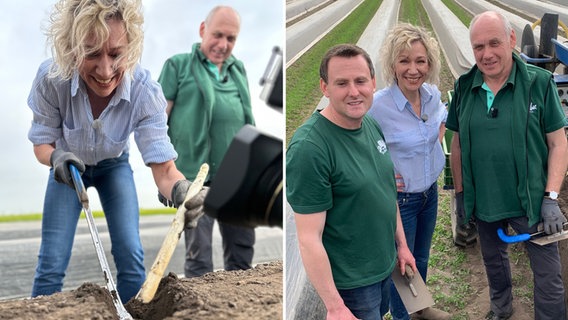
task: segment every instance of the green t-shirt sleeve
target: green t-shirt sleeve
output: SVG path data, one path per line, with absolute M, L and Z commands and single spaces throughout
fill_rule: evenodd
M 553 77 L 550 77 L 549 82 L 547 89 L 546 96 L 549 98 L 544 101 L 547 101 L 547 105 L 545 111 L 545 127 L 544 129 L 546 133 L 550 133 L 555 131 L 565 126 L 566 124 L 566 115 L 565 115 L 557 92 L 557 88 L 554 82 Z
M 327 160 L 323 155 L 320 148 L 312 143 L 308 140 L 292 141 L 286 154 L 286 187 L 287 199 L 295 213 L 313 213 L 327 211 L 333 206 L 332 195 L 332 191 L 330 181 L 330 166 Z
M 177 87 L 179 77 L 178 70 L 177 66 L 172 59 L 168 59 L 164 64 L 162 70 L 158 79 L 158 83 L 160 83 L 163 92 L 166 99 L 174 102 L 177 96 L 178 86 Z

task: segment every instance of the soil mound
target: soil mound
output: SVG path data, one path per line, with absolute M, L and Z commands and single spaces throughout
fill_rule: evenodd
M 133 299 L 124 306 L 135 319 L 146 320 L 171 319 L 200 319 L 204 320 L 231 319 L 281 319 L 283 298 L 283 261 L 276 261 L 258 265 L 253 269 L 241 271 L 221 271 L 213 272 L 197 278 L 179 278 L 172 272 L 162 279 L 154 298 L 149 304 Z M 106 289 L 91 283 L 85 283 L 75 290 L 29 299 L 0 301 L 0 319 L 53 320 L 67 319 L 72 320 L 92 319 L 96 320 L 119 319 L 116 315 L 110 294 Z

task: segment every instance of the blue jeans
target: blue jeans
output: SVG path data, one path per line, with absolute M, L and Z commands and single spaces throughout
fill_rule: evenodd
M 438 196 L 437 185 L 435 182 L 428 190 L 418 193 L 410 193 L 398 192 L 398 203 L 406 239 L 409 249 L 413 254 L 415 259 L 417 268 L 422 278 L 426 281 L 431 242 L 436 222 L 438 205 Z M 393 320 L 409 320 L 409 315 L 392 281 L 391 282 L 391 291 L 390 310 Z
M 389 285 L 392 281 L 390 277 L 380 282 L 367 286 L 351 289 L 343 289 L 338 291 L 346 306 L 358 319 L 367 320 L 382 320 L 382 317 L 388 312 L 389 290 Z
M 121 300 L 125 303 L 137 294 L 145 279 L 145 272 L 143 262 L 143 251 L 139 234 L 139 212 L 137 196 L 131 167 L 128 161 L 128 154 L 124 154 L 118 158 L 105 160 L 94 166 L 87 166 L 82 178 L 86 188 L 92 186 L 97 189 L 105 215 L 111 240 L 111 250 L 117 270 L 116 278 L 117 289 Z M 44 204 L 42 223 L 42 236 L 37 265 L 32 291 L 32 297 L 51 294 L 61 291 L 66 270 L 70 259 L 77 225 L 81 210 L 81 205 L 74 189 L 67 185 L 55 181 L 53 177 L 53 170 L 50 170 Z

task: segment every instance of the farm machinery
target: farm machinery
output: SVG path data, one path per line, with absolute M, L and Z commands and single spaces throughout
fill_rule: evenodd
M 559 21 L 558 14 L 545 13 L 543 17 L 531 25 L 527 24 L 523 31 L 521 41 L 521 58 L 528 63 L 533 64 L 548 70 L 554 74 L 554 80 L 558 89 L 558 94 L 560 98 L 564 111 L 568 116 L 568 45 L 564 41 L 559 39 L 558 34 L 559 28 L 563 30 L 566 37 L 564 40 L 568 37 L 568 29 L 564 23 Z M 534 28 L 540 24 L 540 38 L 539 45 L 537 45 L 534 36 Z

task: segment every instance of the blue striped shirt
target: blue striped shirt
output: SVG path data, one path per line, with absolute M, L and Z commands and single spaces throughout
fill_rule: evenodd
M 421 105 L 422 116 L 428 116 L 425 122 L 412 110 L 412 107 L 398 86 L 394 84 L 375 93 L 372 107 L 367 113 L 378 122 L 383 132 L 396 172 L 402 176 L 405 186 L 404 192 L 422 192 L 428 189 L 437 179 L 445 165 L 445 157 L 439 139 L 439 126 L 446 121 L 447 111 L 441 100 L 441 93 L 435 85 L 424 83 L 420 89 Z
M 129 150 L 129 138 L 132 133 L 145 164 L 160 163 L 176 159 L 177 155 L 167 135 L 167 116 L 165 112 L 166 102 L 159 84 L 151 79 L 150 72 L 137 66 L 132 76 L 126 73 L 108 105 L 97 119 L 93 118 L 85 84 L 77 73 L 69 80 L 63 81 L 59 78 L 52 78 L 47 75 L 52 63 L 52 59 L 48 59 L 40 65 L 28 99 L 28 104 L 33 113 L 32 125 L 28 134 L 29 140 L 35 145 L 56 143 L 56 148 L 72 152 L 88 165 L 94 165 L 103 160 L 117 157 Z

